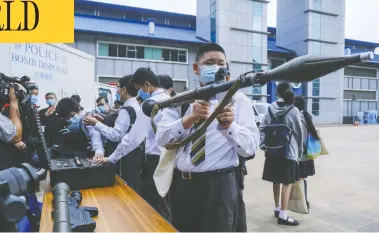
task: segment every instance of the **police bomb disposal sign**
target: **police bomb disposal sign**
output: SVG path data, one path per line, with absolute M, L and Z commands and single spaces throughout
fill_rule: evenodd
M 10 51 L 11 59 L 12 63 L 19 63 L 28 66 L 34 70 L 40 70 L 35 74 L 36 78 L 48 79 L 52 79 L 53 75 L 57 73 L 61 75 L 68 75 L 68 70 L 66 66 L 66 57 L 62 55 L 58 52 L 54 50 L 49 49 L 44 46 L 43 47 L 37 44 L 25 43 L 27 44 L 15 44 L 14 49 Z
M 0 42 L 13 43 L 31 42 L 44 43 L 74 43 L 74 0 L 53 1 L 51 0 L 0 0 Z

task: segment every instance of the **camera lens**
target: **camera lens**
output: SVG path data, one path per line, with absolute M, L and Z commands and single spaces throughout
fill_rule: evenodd
M 28 164 L 23 163 L 20 168 L 14 168 L 14 167 L 1 171 L 0 172 L 0 182 L 7 182 L 9 188 L 10 194 L 17 195 L 15 196 L 25 195 L 29 193 L 35 193 L 39 188 L 39 178 L 35 168 Z

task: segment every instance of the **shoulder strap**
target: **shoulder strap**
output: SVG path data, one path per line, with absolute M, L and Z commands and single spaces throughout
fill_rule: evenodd
M 271 122 L 275 122 L 276 120 L 276 118 L 272 112 L 271 108 L 269 106 L 268 111 L 269 115 L 271 119 Z
M 294 107 L 295 106 L 291 106 L 282 116 L 284 116 L 290 112 Z
M 127 107 L 123 107 L 119 110 L 125 109 L 128 112 L 130 120 L 130 124 L 128 129 L 127 132 L 128 133 L 130 131 L 136 120 L 136 113 L 135 109 L 131 106 L 125 106 Z

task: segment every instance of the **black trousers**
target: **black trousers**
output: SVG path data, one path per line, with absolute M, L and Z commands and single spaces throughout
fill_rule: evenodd
M 143 165 L 142 173 L 141 194 L 142 197 L 160 214 L 169 222 L 171 223 L 172 218 L 171 217 L 171 210 L 170 195 L 169 193 L 163 198 L 159 195 L 154 182 L 153 177 L 154 173 L 159 162 L 159 155 L 145 155 L 145 161 Z
M 211 172 L 185 174 L 177 170 L 175 172 L 172 185 L 170 191 L 171 192 L 173 225 L 181 232 L 232 232 L 236 231 L 238 196 L 234 168 L 222 169 L 217 171 Z
M 235 168 L 236 180 L 237 184 L 238 200 L 238 214 L 237 219 L 236 232 L 247 232 L 246 210 L 243 197 L 244 183 L 244 178 L 247 173 L 246 165 L 246 161 L 244 157 L 239 157 L 240 162 L 238 167 Z
M 133 190 L 139 194 L 140 194 L 141 190 L 141 175 L 145 156 L 143 150 L 139 147 L 136 148 L 136 149 L 125 156 L 117 163 L 117 173 Z

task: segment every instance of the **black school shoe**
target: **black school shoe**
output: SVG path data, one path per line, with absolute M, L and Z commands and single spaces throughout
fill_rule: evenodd
M 288 220 L 290 218 L 288 217 L 287 216 L 287 220 L 281 219 L 283 218 L 278 217 L 277 220 L 278 224 L 281 225 L 296 226 L 300 225 L 299 224 L 299 222 L 295 220 L 292 222 Z
M 276 218 L 278 218 L 280 213 L 280 211 L 275 211 L 274 209 L 274 214 Z

